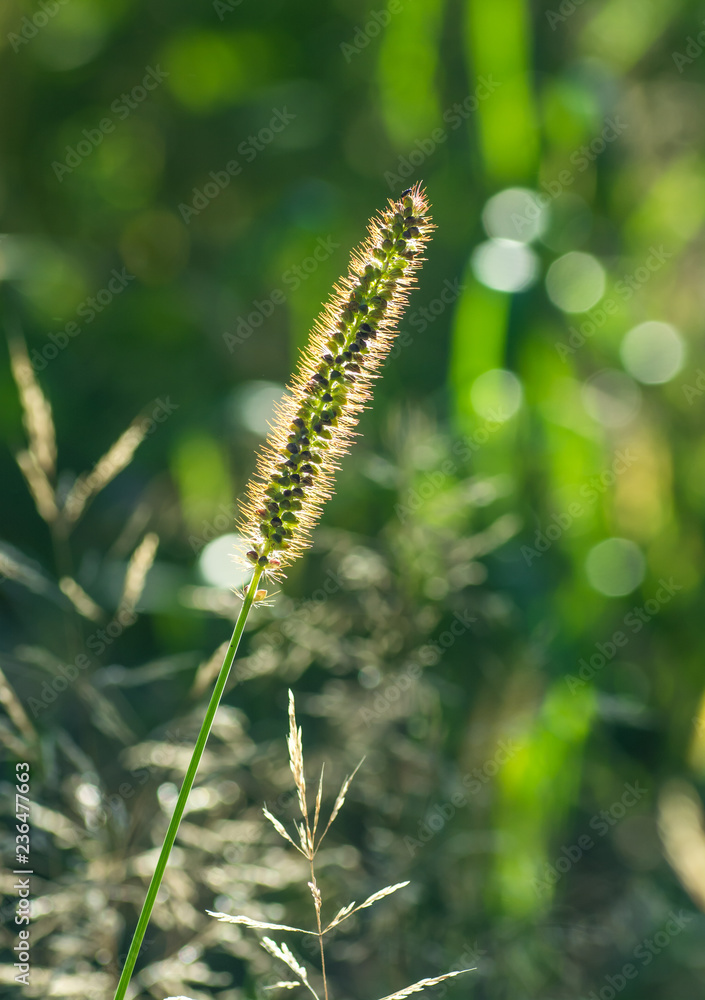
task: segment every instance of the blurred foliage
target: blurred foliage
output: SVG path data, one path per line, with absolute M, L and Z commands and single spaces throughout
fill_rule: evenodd
M 40 425 L 26 428 L 9 364 L 0 370 L 5 513 L 0 552 L 4 862 L 14 855 L 14 763 L 31 762 L 33 894 L 31 997 L 111 998 L 153 865 L 237 603 L 223 580 L 223 545 L 271 410 L 314 318 L 373 211 L 415 179 L 424 178 L 438 227 L 395 350 L 308 557 L 294 567 L 280 593 L 252 616 L 139 962 L 141 996 L 235 999 L 260 994 L 273 970 L 249 934 L 206 917 L 207 907 L 273 920 L 307 919 L 306 874 L 262 821 L 262 801 L 283 821 L 294 814 L 284 744 L 287 686 L 295 688 L 311 775 L 326 760 L 331 786 L 367 755 L 321 865 L 324 897 L 363 899 L 382 885 L 411 878 L 412 886 L 361 917 L 329 950 L 334 996 L 372 997 L 469 963 L 478 971 L 430 992 L 495 1000 L 700 996 L 703 990 L 705 687 L 702 665 L 705 478 L 702 254 L 705 211 L 704 49 L 702 7 L 686 0 L 569 0 L 530 5 L 522 0 L 388 0 L 388 4 L 167 0 L 7 0 L 0 9 L 0 271 L 4 328 L 16 345 L 21 334 L 56 423 L 59 471 L 55 478 L 46 412 L 29 389 Z M 79 479 L 120 438 L 123 457 L 68 526 L 50 513 L 92 481 Z M 4 875 L 2 990 L 14 996 L 15 876 Z M 43 506 L 40 519 L 14 457 L 18 452 Z

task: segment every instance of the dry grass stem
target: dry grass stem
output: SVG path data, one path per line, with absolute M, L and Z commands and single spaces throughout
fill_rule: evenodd
M 22 704 L 7 680 L 4 673 L 0 667 L 0 702 L 17 729 L 28 741 L 32 742 L 36 741 L 36 732 L 25 711 Z
M 53 524 L 58 520 L 59 512 L 56 503 L 54 490 L 45 472 L 39 464 L 36 454 L 31 451 L 21 451 L 15 456 L 19 467 L 26 481 L 39 515 L 48 524 Z
M 78 613 L 87 619 L 96 622 L 102 621 L 105 617 L 105 613 L 101 607 L 85 592 L 75 579 L 69 576 L 60 578 L 59 585 L 62 592 L 71 602 Z
M 688 783 L 673 781 L 666 785 L 659 797 L 658 827 L 668 860 L 686 890 L 699 908 L 705 912 L 705 819 L 702 806 L 696 789 Z
M 17 386 L 23 411 L 23 420 L 29 442 L 29 448 L 39 467 L 50 478 L 55 474 L 57 453 L 55 428 L 50 404 L 44 395 L 34 373 L 23 337 L 12 337 L 9 342 L 12 373 Z
M 130 612 L 134 611 L 143 591 L 147 575 L 153 564 L 159 543 L 159 536 L 154 533 L 148 533 L 133 553 L 129 561 L 123 585 L 123 590 L 119 604 L 121 608 Z

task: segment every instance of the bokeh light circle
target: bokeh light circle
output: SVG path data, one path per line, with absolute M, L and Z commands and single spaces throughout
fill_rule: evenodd
M 585 567 L 588 580 L 593 589 L 607 596 L 614 597 L 624 596 L 635 590 L 643 582 L 646 566 L 645 558 L 640 548 L 630 540 L 618 537 L 611 537 L 595 545 L 589 552 L 586 558 Z
M 250 431 L 261 436 L 266 436 L 270 428 L 271 423 L 276 420 L 276 405 L 280 403 L 285 394 L 285 388 L 282 384 L 261 380 L 255 380 L 241 384 L 231 397 L 232 412 L 238 423 Z
M 504 239 L 492 239 L 477 246 L 471 257 L 471 265 L 474 273 L 480 282 L 493 289 L 508 292 L 518 292 L 524 290 L 535 282 L 538 271 L 538 258 L 534 251 L 519 241 Z
M 220 536 L 207 544 L 201 553 L 198 563 L 198 569 L 201 576 L 206 583 L 212 586 L 231 589 L 242 585 L 251 576 L 251 571 L 245 562 L 241 563 L 236 557 L 238 553 L 244 554 L 248 546 L 245 539 L 236 533 L 229 533 Z
M 536 192 L 523 188 L 508 188 L 492 196 L 486 203 L 482 212 L 482 223 L 489 237 L 497 239 L 504 239 L 526 243 L 538 238 L 545 232 L 548 224 L 548 208 L 540 204 Z
M 606 281 L 604 268 L 593 255 L 577 251 L 572 251 L 555 260 L 549 268 L 546 277 L 546 287 L 549 298 L 562 311 L 570 313 L 585 312 L 597 303 L 604 294 Z
M 669 381 L 682 369 L 686 353 L 683 339 L 677 330 L 668 323 L 656 321 L 647 321 L 632 328 L 623 338 L 620 348 L 620 355 L 625 368 L 634 378 L 645 384 L 660 384 Z
M 470 392 L 470 400 L 475 411 L 486 420 L 505 421 L 515 414 L 521 405 L 523 394 L 521 382 L 513 372 L 503 369 L 492 369 L 482 374 L 473 382 Z

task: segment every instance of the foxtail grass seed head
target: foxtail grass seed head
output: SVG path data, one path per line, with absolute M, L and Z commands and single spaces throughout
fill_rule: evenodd
M 277 408 L 275 421 L 258 461 L 255 476 L 249 485 L 239 529 L 248 544 L 247 559 L 273 577 L 282 577 L 282 572 L 310 543 L 311 531 L 332 491 L 333 477 L 341 456 L 348 451 L 360 413 L 371 396 L 371 385 L 391 347 L 426 244 L 433 230 L 424 191 L 418 183 L 389 204 L 369 225 L 367 240 L 352 255 L 347 276 L 340 281 L 316 322 L 284 400 Z

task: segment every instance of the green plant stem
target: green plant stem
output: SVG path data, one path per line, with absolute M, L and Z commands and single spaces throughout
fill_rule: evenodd
M 238 647 L 250 609 L 254 601 L 258 582 L 263 571 L 262 567 L 256 567 L 241 609 L 198 736 L 164 840 L 157 864 L 149 886 L 115 995 L 115 1000 L 124 1000 L 157 895 L 197 771 Z
M 324 999 L 328 1000 L 328 993 L 323 937 L 322 926 L 320 914 L 320 906 L 314 901 L 315 908 L 320 951 L 322 972 L 322 977 L 324 989 Z M 314 866 L 314 858 L 310 856 L 311 881 L 314 886 L 316 885 Z

